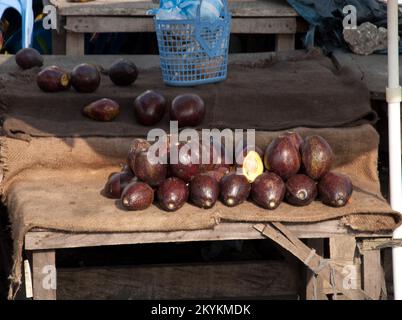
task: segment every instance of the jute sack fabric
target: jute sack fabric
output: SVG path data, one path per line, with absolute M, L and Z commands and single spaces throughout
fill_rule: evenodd
M 207 110 L 205 118 L 199 128 L 248 128 L 267 131 L 277 131 L 301 126 L 318 128 L 323 127 L 350 127 L 369 123 L 373 124 L 377 119 L 376 113 L 371 109 L 369 92 L 359 77 L 348 69 L 337 70 L 329 59 L 323 55 L 305 54 L 299 53 L 294 57 L 273 57 L 265 59 L 251 59 L 230 64 L 228 79 L 224 82 L 188 88 L 166 86 L 161 79 L 160 69 L 153 67 L 140 70 L 139 77 L 134 85 L 126 87 L 116 87 L 106 75 L 102 75 L 101 85 L 97 91 L 83 95 L 71 90 L 52 94 L 41 92 L 36 83 L 37 68 L 21 71 L 16 65 L 12 72 L 2 73 L 0 68 L 0 116 L 4 119 L 3 128 L 6 136 L 29 140 L 32 137 L 86 137 L 93 136 L 116 137 L 129 137 L 147 134 L 149 128 L 138 123 L 133 114 L 133 103 L 135 98 L 146 90 L 152 89 L 163 93 L 170 103 L 177 95 L 185 93 L 196 93 L 204 100 Z M 106 97 L 115 100 L 121 105 L 121 113 L 114 121 L 100 124 L 81 115 L 81 111 L 84 106 L 94 101 Z M 65 57 L 56 62 L 61 67 L 71 68 L 72 57 Z M 169 117 L 167 111 L 165 116 L 156 126 L 166 130 L 169 126 Z M 95 64 L 100 60 L 95 58 L 86 58 Z

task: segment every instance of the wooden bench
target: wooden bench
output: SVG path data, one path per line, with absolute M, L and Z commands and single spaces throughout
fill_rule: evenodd
M 65 0 L 49 0 L 57 8 L 58 22 L 58 31 L 53 31 L 53 54 L 84 55 L 84 33 L 126 32 L 154 32 L 154 26 L 152 16 L 146 16 L 146 11 L 157 6 L 150 0 L 146 1 L 142 0 L 97 0 L 86 3 L 70 3 Z M 241 0 L 228 2 L 232 13 L 232 33 L 242 34 L 276 34 L 276 51 L 286 51 L 295 49 L 295 34 L 306 30 L 306 26 L 297 22 L 298 14 L 283 0 Z
M 69 233 L 46 230 L 32 230 L 25 235 L 25 249 L 31 258 L 33 295 L 34 299 L 56 299 L 56 290 L 51 288 L 44 288 L 43 284 L 44 278 L 48 276 L 48 270 L 56 270 L 56 260 L 55 256 L 58 249 L 86 247 L 162 243 L 231 240 L 267 239 L 254 228 L 253 224 L 243 223 L 223 223 L 211 230 L 164 232 L 110 233 Z M 374 299 L 380 299 L 383 290 L 384 276 L 381 264 L 380 249 L 381 243 L 389 241 L 392 235 L 388 233 L 380 233 L 374 234 L 370 233 L 354 232 L 344 227 L 338 219 L 316 223 L 288 223 L 284 224 L 296 237 L 306 239 L 308 245 L 320 255 L 324 255 L 324 239 L 329 239 L 329 258 L 338 265 L 351 267 L 356 271 L 355 278 L 359 287 L 361 286 L 368 295 Z M 314 275 L 309 271 L 306 286 L 306 299 L 327 299 L 327 295 L 333 294 L 333 290 L 329 284 L 318 276 L 318 282 L 314 283 Z

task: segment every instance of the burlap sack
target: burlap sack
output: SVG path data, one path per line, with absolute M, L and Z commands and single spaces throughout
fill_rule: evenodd
M 300 54 L 296 57 L 284 59 L 272 56 L 266 59 L 242 61 L 233 62 L 229 67 L 229 78 L 224 82 L 188 88 L 166 87 L 162 81 L 160 68 L 146 68 L 140 70 L 139 78 L 134 85 L 127 87 L 117 87 L 103 74 L 101 86 L 96 92 L 83 95 L 71 90 L 54 94 L 44 93 L 36 86 L 36 69 L 21 71 L 16 65 L 14 70 L 0 75 L 0 114 L 4 119 L 3 127 L 6 135 L 23 139 L 34 137 L 84 137 L 92 136 L 125 137 L 147 134 L 149 127 L 145 127 L 136 122 L 133 112 L 133 104 L 135 97 L 146 90 L 152 89 L 162 92 L 170 102 L 175 96 L 188 92 L 199 94 L 205 101 L 207 110 L 205 119 L 199 128 L 247 128 L 269 131 L 281 130 L 300 126 L 311 127 L 346 127 L 375 122 L 377 118 L 375 112 L 371 109 L 369 92 L 358 76 L 345 69 L 336 71 L 330 59 L 322 55 Z M 89 103 L 106 97 L 116 100 L 121 106 L 121 113 L 115 121 L 101 124 L 81 116 L 81 109 Z M 156 125 L 160 128 L 167 130 L 169 125 L 168 112 L 165 117 Z M 71 61 L 75 59 L 69 57 L 56 62 L 61 66 L 71 67 Z M 86 59 L 92 63 L 96 63 L 97 59 L 89 57 L 81 57 L 82 62 Z M 116 58 L 110 57 L 110 63 Z

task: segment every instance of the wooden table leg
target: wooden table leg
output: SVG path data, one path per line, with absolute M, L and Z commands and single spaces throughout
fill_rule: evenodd
M 330 258 L 340 269 L 344 277 L 342 286 L 346 289 L 348 288 L 353 289 L 361 288 L 360 262 L 356 261 L 357 247 L 356 239 L 354 236 L 344 235 L 340 235 L 333 237 L 329 238 L 329 254 Z M 324 283 L 324 291 L 334 294 L 332 288 L 329 283 Z M 348 298 L 341 294 L 342 293 L 337 292 L 336 298 L 333 294 L 333 299 L 343 300 Z
M 52 31 L 52 54 L 55 55 L 65 55 L 66 53 L 66 32 L 64 28 L 66 19 L 64 16 L 59 16 L 58 14 L 57 19 L 57 28 L 53 30 Z
M 52 30 L 52 54 L 55 55 L 65 55 L 66 53 L 66 35 L 65 31 L 62 31 Z
M 276 37 L 276 45 L 275 50 L 276 52 L 285 51 L 291 51 L 295 49 L 295 34 L 277 34 Z
M 32 258 L 33 280 L 33 292 L 34 300 L 56 300 L 57 277 L 56 273 L 55 256 L 55 250 L 39 250 L 37 251 L 32 251 Z
M 377 300 L 381 299 L 382 293 L 383 283 L 385 282 L 383 269 L 381 263 L 381 257 L 380 250 L 369 250 L 362 252 L 363 256 L 363 266 L 362 270 L 363 274 L 363 284 L 364 290 L 372 299 Z
M 306 267 L 306 290 L 305 295 L 306 300 L 328 300 L 328 298 L 325 294 L 323 290 L 323 281 L 322 277 L 318 276 L 314 278 L 315 276 L 313 272 Z M 317 255 L 324 256 L 324 238 L 316 238 L 307 240 L 307 245 L 316 251 Z
M 83 33 L 79 33 L 68 31 L 67 30 L 66 37 L 66 54 L 72 56 L 81 56 L 85 55 L 85 34 Z

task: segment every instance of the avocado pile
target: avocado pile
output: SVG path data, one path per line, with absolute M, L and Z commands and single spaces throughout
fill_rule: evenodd
M 296 132 L 286 132 L 273 140 L 263 151 L 254 145 L 248 145 L 244 141 L 235 147 L 234 154 L 235 164 L 224 162 L 224 146 L 205 145 L 197 141 L 197 148 L 190 151 L 187 143 L 181 142 L 174 146 L 178 151 L 178 161 L 169 160 L 171 143 L 166 144 L 165 156 L 168 161 L 163 163 L 151 161 L 149 154 L 151 146 L 146 140 L 135 138 L 128 153 L 127 163 L 121 172 L 111 174 L 104 188 L 104 193 L 108 198 L 121 199 L 122 206 L 128 210 L 143 210 L 149 207 L 155 200 L 161 209 L 168 211 L 178 210 L 188 201 L 201 208 L 212 208 L 218 200 L 229 207 L 236 206 L 249 199 L 262 208 L 274 210 L 284 201 L 295 206 L 306 206 L 318 198 L 322 203 L 334 207 L 341 207 L 347 204 L 353 191 L 352 183 L 346 175 L 331 171 L 334 155 L 331 148 L 325 139 L 317 135 L 303 138 Z M 153 126 L 162 120 L 168 108 L 169 119 L 177 121 L 179 127 L 194 127 L 200 125 L 205 117 L 206 110 L 204 100 L 196 94 L 187 93 L 178 96 L 169 104 L 162 94 L 148 89 L 134 100 L 133 109 L 137 121 L 144 126 Z M 67 90 L 72 86 L 78 93 L 88 93 L 96 91 L 100 87 L 101 75 L 99 68 L 90 64 L 82 63 L 69 72 L 57 66 L 46 67 L 37 74 L 37 86 L 45 92 L 58 92 Z M 107 97 L 88 104 L 81 110 L 84 115 L 96 121 L 112 121 L 120 114 L 120 105 Z M 116 86 L 129 86 L 137 80 L 138 70 L 134 63 L 124 59 L 119 59 L 106 71 L 110 79 Z M 19 51 L 15 57 L 16 62 L 23 70 L 43 66 L 43 58 L 35 49 L 27 48 Z M 200 164 L 207 147 L 211 158 L 217 160 L 208 164 Z
M 37 75 L 36 81 L 38 86 L 42 91 L 50 93 L 59 92 L 68 90 L 72 87 L 79 93 L 90 93 L 94 92 L 99 88 L 101 81 L 101 68 L 103 73 L 107 73 L 110 79 L 115 85 L 120 87 L 133 85 L 138 77 L 138 71 L 137 67 L 133 62 L 126 59 L 119 59 L 112 64 L 108 70 L 86 63 L 79 64 L 70 72 L 58 66 L 51 66 L 43 68 Z M 176 97 L 169 106 L 169 118 L 178 122 L 178 127 L 190 127 L 199 125 L 203 120 L 205 116 L 205 105 L 203 100 L 197 94 L 184 94 Z M 162 94 L 152 90 L 147 90 L 138 96 L 134 101 L 134 113 L 135 117 L 140 124 L 146 126 L 153 126 L 162 120 L 168 105 L 167 100 Z M 113 121 L 120 113 L 120 105 L 115 101 L 106 97 L 101 99 L 94 101 L 82 108 L 82 114 L 87 117 L 97 121 L 104 122 Z M 43 66 L 44 60 L 38 51 L 32 48 L 23 48 L 15 56 L 16 63 L 24 70 Z
M 122 206 L 128 210 L 143 210 L 155 203 L 164 211 L 177 211 L 187 202 L 204 209 L 212 208 L 219 199 L 227 207 L 234 207 L 248 200 L 265 209 L 272 210 L 278 208 L 283 201 L 295 206 L 306 206 L 318 199 L 328 206 L 341 207 L 347 204 L 352 194 L 353 188 L 351 181 L 346 175 L 330 171 L 334 156 L 331 148 L 325 139 L 317 135 L 309 136 L 304 139 L 296 132 L 287 132 L 273 139 L 264 152 L 256 146 L 240 143 L 235 147 L 234 156 L 237 160 L 241 154 L 243 161 L 237 161 L 236 165 L 225 163 L 223 144 L 218 147 L 209 143 L 209 156 L 217 161 L 202 165 L 202 156 L 207 147 L 198 141 L 190 152 L 189 143 L 179 142 L 175 146 L 178 152 L 178 162 L 171 162 L 169 150 L 172 146 L 167 136 L 165 149 L 167 164 L 153 161 L 151 154 L 151 144 L 143 139 L 134 139 L 129 150 L 126 163 L 121 172 L 114 173 L 109 177 L 104 189 L 104 196 L 115 199 L 121 199 Z

